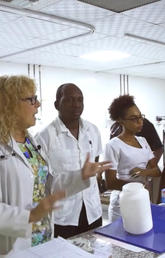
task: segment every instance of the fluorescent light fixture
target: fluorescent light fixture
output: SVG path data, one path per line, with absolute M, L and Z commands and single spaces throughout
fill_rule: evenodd
M 165 42 L 161 41 L 154 40 L 149 38 L 142 37 L 137 35 L 126 33 L 123 35 L 128 38 L 136 39 L 144 42 L 146 41 L 147 42 L 161 45 L 165 46 Z
M 143 6 L 147 4 L 149 4 L 160 1 L 161 0 L 77 0 L 81 2 L 82 2 L 95 6 L 112 11 L 118 13 L 122 12 L 135 8 Z
M 79 57 L 81 58 L 93 61 L 107 62 L 115 60 L 118 60 L 126 58 L 130 56 L 129 54 L 118 51 L 96 51 L 98 52 L 93 52 L 82 55 Z

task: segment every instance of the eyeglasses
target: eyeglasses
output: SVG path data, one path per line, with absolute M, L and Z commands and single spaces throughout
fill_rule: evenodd
M 140 119 L 141 120 L 144 120 L 145 116 L 146 115 L 141 114 L 143 115 L 138 116 L 134 116 L 130 118 L 126 118 L 122 120 L 128 120 L 129 121 L 138 123 Z
M 22 98 L 21 100 L 26 102 L 30 102 L 31 105 L 35 105 L 37 103 L 38 99 L 37 100 L 37 95 L 34 96 L 25 98 Z

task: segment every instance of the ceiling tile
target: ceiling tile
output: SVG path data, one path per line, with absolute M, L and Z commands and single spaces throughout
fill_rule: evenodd
M 143 41 L 138 39 L 126 38 L 125 35 L 127 33 L 154 40 L 165 42 L 165 0 L 127 11 L 123 13 L 119 14 L 97 7 L 74 0 L 40 0 L 33 4 L 26 0 L 13 0 L 8 6 L 13 7 L 19 10 L 24 8 L 28 9 L 29 15 L 22 15 L 17 12 L 2 8 L 2 1 L 0 0 L 0 59 L 8 62 L 27 63 L 63 67 L 77 69 L 84 69 L 94 71 L 107 71 L 117 73 L 125 73 L 150 77 L 151 75 L 157 77 L 164 78 L 165 46 L 150 42 Z M 126 52 L 131 55 L 129 58 L 118 61 L 104 62 L 94 62 L 83 60 L 79 56 L 85 53 L 97 51 L 101 50 L 114 50 Z M 48 20 L 44 14 L 58 16 L 83 23 L 81 25 L 74 22 L 58 20 L 52 17 Z M 36 16 L 33 12 L 41 12 Z M 79 37 L 84 33 L 89 35 Z M 95 28 L 94 33 L 91 32 L 93 27 Z M 23 54 L 19 51 L 25 51 Z M 2 56 L 8 56 L 3 59 Z

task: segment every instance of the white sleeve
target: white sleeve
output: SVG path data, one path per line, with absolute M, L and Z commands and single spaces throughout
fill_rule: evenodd
M 55 173 L 52 177 L 52 175 L 50 175 L 48 180 L 48 184 L 51 185 L 51 192 L 56 192 L 60 190 L 64 190 L 66 192 L 66 196 L 69 196 L 77 193 L 85 189 L 90 186 L 90 180 L 83 180 L 82 177 L 82 171 L 80 170 L 76 171 L 72 171 L 65 173 L 59 174 Z
M 7 200 L 14 199 L 15 199 L 17 203 L 17 195 L 20 195 L 19 189 L 16 189 L 16 196 L 11 196 L 10 189 L 10 185 L 6 185 L 5 181 L 5 177 L 7 177 L 9 182 L 11 181 L 12 185 L 16 183 L 14 176 L 14 172 L 12 176 L 12 169 L 14 170 L 14 166 L 13 169 L 11 164 L 10 179 L 7 173 L 7 161 L 10 165 L 10 161 L 2 160 L 0 162 L 0 235 L 6 236 L 17 237 L 29 237 L 31 234 L 31 225 L 29 222 L 30 211 L 29 211 L 22 207 L 22 208 L 17 206 L 16 204 L 12 206 L 13 205 L 7 204 Z M 15 185 L 15 188 L 17 188 L 17 185 Z
M 142 137 L 141 137 L 143 141 L 143 145 L 144 145 L 146 149 L 147 147 L 149 154 L 149 160 L 153 159 L 154 157 L 153 151 L 151 150 L 150 146 L 147 141 L 146 138 Z
M 113 170 L 117 170 L 119 161 L 119 155 L 113 146 L 112 147 L 111 140 L 108 144 L 107 142 L 104 153 L 104 160 L 108 160 L 110 161 L 112 166 L 111 169 Z
M 29 219 L 30 213 L 28 210 L 22 209 L 18 207 L 14 207 L 6 204 L 2 202 L 2 194 L 0 189 L 0 234 L 2 235 L 16 237 L 28 237 L 32 234 L 31 233 L 32 228 L 30 222 L 29 224 Z

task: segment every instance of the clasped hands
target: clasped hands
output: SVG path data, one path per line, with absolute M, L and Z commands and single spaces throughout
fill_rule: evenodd
M 137 168 L 132 168 L 134 169 L 130 170 L 130 174 L 132 178 L 136 178 L 143 175 L 142 173 L 142 169 L 135 167 Z

